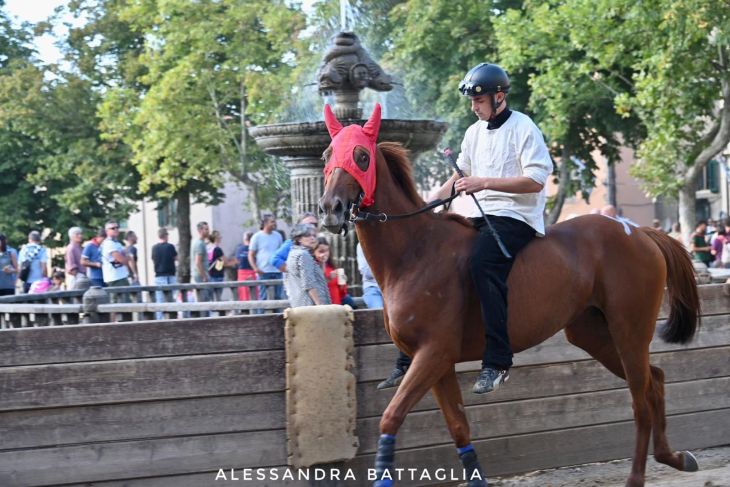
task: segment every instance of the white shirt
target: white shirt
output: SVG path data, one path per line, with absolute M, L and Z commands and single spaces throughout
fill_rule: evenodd
M 117 264 L 111 252 L 119 252 L 120 254 L 124 254 L 124 247 L 117 241 L 110 238 L 105 238 L 101 246 L 102 260 L 102 266 L 103 280 L 107 283 L 126 278 L 129 276 L 127 265 Z
M 513 112 L 499 129 L 488 130 L 486 121 L 478 121 L 468 128 L 464 137 L 457 163 L 465 175 L 492 178 L 527 177 L 542 185 L 543 189 L 538 193 L 514 194 L 491 190 L 481 191 L 475 194 L 485 214 L 515 218 L 529 224 L 540 236 L 544 235 L 544 212 L 546 197 L 545 185 L 553 169 L 553 164 L 542 134 L 539 129 L 529 117 L 517 111 Z M 479 210 L 474 204 L 470 217 L 481 217 Z

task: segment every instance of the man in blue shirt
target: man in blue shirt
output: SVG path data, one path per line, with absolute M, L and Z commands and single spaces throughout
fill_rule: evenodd
M 277 250 L 270 260 L 270 264 L 282 272 L 286 272 L 286 262 L 292 246 L 292 239 L 287 239 Z M 307 212 L 302 215 L 297 223 L 311 225 L 318 229 L 318 219 L 313 213 Z
M 276 230 L 276 220 L 274 216 L 270 214 L 265 214 L 262 219 L 261 226 L 261 230 L 255 233 L 251 240 L 249 248 L 248 259 L 251 266 L 256 273 L 259 280 L 276 279 L 282 279 L 283 276 L 279 269 L 270 263 L 271 258 L 284 241 L 281 236 Z M 274 294 L 273 299 L 283 299 L 283 285 L 274 286 Z M 259 299 L 264 300 L 269 299 L 267 287 L 263 285 L 259 287 Z
M 105 287 L 103 278 L 102 265 L 102 255 L 100 247 L 106 235 L 105 230 L 102 228 L 85 246 L 82 253 L 81 263 L 89 270 L 87 271 L 91 286 Z
M 28 236 L 28 244 L 21 249 L 18 260 L 21 270 L 24 262 L 30 261 L 30 271 L 26 280 L 23 285 L 24 294 L 28 292 L 33 283 L 42 279 L 48 276 L 47 269 L 48 255 L 46 249 L 41 244 L 41 237 L 39 231 L 31 231 Z

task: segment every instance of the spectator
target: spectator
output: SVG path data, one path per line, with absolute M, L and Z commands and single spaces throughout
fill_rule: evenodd
M 29 262 L 25 265 L 29 267 L 27 277 L 23 285 L 23 289 L 24 293 L 28 293 L 33 283 L 47 277 L 47 270 L 48 254 L 44 246 L 41 245 L 41 237 L 39 231 L 31 231 L 28 236 L 28 244 L 23 246 L 20 252 L 18 260 L 20 267 L 20 273 L 22 276 L 23 262 Z
M 245 232 L 243 235 L 242 243 L 237 246 L 235 253 L 235 257 L 238 265 L 237 278 L 238 281 L 245 281 L 256 280 L 257 276 L 248 259 L 250 241 L 253 235 L 253 232 Z M 251 299 L 251 293 L 249 287 L 242 286 L 238 288 L 238 298 L 242 301 L 246 301 Z M 258 299 L 258 293 L 254 288 L 254 299 Z
M 199 283 L 208 282 L 209 279 L 207 261 L 207 250 L 206 245 L 210 232 L 209 227 L 207 222 L 200 222 L 195 226 L 199 237 L 192 241 L 190 254 L 191 260 L 191 270 L 193 281 Z
M 714 258 L 710 252 L 711 248 L 707 243 L 706 236 L 707 224 L 704 220 L 700 220 L 697 225 L 695 231 L 691 236 L 690 249 L 695 260 L 704 263 L 708 267 Z
M 135 232 L 131 230 L 126 232 L 124 239 L 126 244 L 125 249 L 125 254 L 127 257 L 127 265 L 129 273 L 129 278 L 131 285 L 139 285 L 138 258 L 138 253 L 136 245 L 138 238 Z
M 726 268 L 730 268 L 730 218 L 728 218 L 724 221 L 725 239 L 725 243 L 723 249 L 721 260 L 722 267 Z
M 347 291 L 347 277 L 344 273 L 344 269 L 336 269 L 332 261 L 329 242 L 323 237 L 318 237 L 313 253 L 315 260 L 322 268 L 327 283 L 332 304 L 345 304 L 350 305 L 353 309 L 357 309 L 352 298 Z
M 291 249 L 292 243 L 291 239 L 287 239 L 283 243 L 277 250 L 273 257 L 271 259 L 271 264 L 282 272 L 286 272 L 286 263 L 290 249 Z M 314 225 L 315 229 L 318 225 L 318 219 L 313 213 L 307 212 L 302 215 L 297 223 L 304 224 Z
M 82 263 L 82 248 L 81 243 L 83 239 L 82 230 L 80 227 L 73 227 L 68 230 L 69 243 L 66 249 L 64 259 L 65 265 L 66 289 L 73 289 L 77 275 L 86 273 L 86 269 Z
M 41 294 L 47 292 L 49 292 L 52 286 L 52 283 L 50 278 L 44 276 L 40 279 L 32 283 L 29 289 L 28 294 Z
M 69 289 L 73 289 L 65 286 L 66 277 L 65 272 L 59 269 L 55 269 L 53 273 L 51 279 L 51 287 L 47 290 L 50 292 L 63 291 Z
M 723 226 L 718 226 L 716 236 L 712 241 L 711 246 L 711 253 L 714 259 L 712 263 L 712 267 L 719 268 L 724 268 L 723 257 L 724 249 L 728 241 L 725 229 Z
M 655 218 L 655 219 L 652 220 L 652 228 L 663 232 L 664 230 L 662 227 L 660 220 Z
M 7 244 L 7 238 L 4 234 L 0 234 L 0 296 L 15 295 L 15 290 L 18 268 L 18 256 L 16 250 L 11 247 Z
M 159 242 L 154 245 L 151 250 L 151 258 L 153 263 L 155 274 L 154 284 L 157 286 L 176 284 L 176 270 L 175 265 L 177 258 L 177 252 L 174 245 L 168 243 L 168 232 L 166 228 L 160 228 L 158 231 Z M 160 290 L 155 290 L 155 302 L 160 303 L 165 303 L 165 293 Z M 155 317 L 159 320 L 164 318 L 163 312 L 157 312 Z
M 117 240 L 119 233 L 119 225 L 115 220 L 110 220 L 105 225 L 106 237 L 101 246 L 102 260 L 102 269 L 103 279 L 107 287 L 120 287 L 129 285 L 129 279 L 128 258 L 122 245 Z
M 208 236 L 211 246 L 207 250 L 209 282 L 223 282 L 225 279 L 225 268 L 235 265 L 235 259 L 226 259 L 223 251 L 220 245 L 223 237 L 219 231 L 215 230 Z M 214 289 L 216 301 L 220 301 L 223 289 L 219 288 Z
M 671 230 L 669 234 L 669 236 L 683 243 L 683 238 L 681 232 L 681 226 L 679 222 L 677 222 L 672 225 Z
M 296 307 L 327 304 L 331 303 L 328 286 L 321 266 L 316 263 L 312 254 L 317 242 L 316 237 L 316 229 L 313 225 L 298 224 L 292 229 L 291 236 L 293 244 L 287 260 L 287 272 L 285 281 L 290 301 L 292 307 Z
M 249 248 L 248 259 L 252 268 L 256 273 L 259 280 L 276 279 L 282 279 L 282 272 L 270 262 L 271 258 L 284 241 L 281 236 L 276 230 L 276 220 L 274 216 L 270 214 L 265 214 L 262 219 L 260 230 L 253 235 Z M 259 286 L 259 293 L 260 299 L 264 300 L 269 299 L 267 286 Z M 274 287 L 274 295 L 270 298 L 277 299 L 282 299 L 283 296 L 281 284 Z
M 366 260 L 360 244 L 358 243 L 356 247 L 357 260 L 359 270 L 362 276 L 363 298 L 367 308 L 383 308 L 383 298 L 382 293 L 378 285 Z
M 81 263 L 86 267 L 91 286 L 105 287 L 103 276 L 101 246 L 106 236 L 106 232 L 103 227 L 97 233 L 84 247 L 82 252 Z

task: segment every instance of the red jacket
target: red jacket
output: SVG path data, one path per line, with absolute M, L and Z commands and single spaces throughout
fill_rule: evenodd
M 347 293 L 347 285 L 338 285 L 336 275 L 333 279 L 329 276 L 336 270 L 327 264 L 325 264 L 324 273 L 327 280 L 332 304 L 342 304 L 342 300 Z

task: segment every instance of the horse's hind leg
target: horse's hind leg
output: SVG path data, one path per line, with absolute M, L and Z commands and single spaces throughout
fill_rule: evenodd
M 631 322 L 615 319 L 611 323 L 612 333 L 606 325 L 607 321 L 598 310 L 592 309 L 566 328 L 566 335 L 569 341 L 585 350 L 615 374 L 627 380 L 632 397 L 636 430 L 636 442 L 631 473 L 626 483 L 626 487 L 643 487 L 650 435 L 652 428 L 652 411 L 654 404 L 650 399 L 651 391 L 651 375 L 649 367 L 648 348 L 651 340 L 653 327 L 641 336 L 640 327 L 631 327 Z
M 603 315 L 595 309 L 586 311 L 582 316 L 566 328 L 566 336 L 571 343 L 583 349 L 618 377 L 626 380 L 623 364 L 614 344 Z M 674 452 L 670 447 L 666 435 L 665 401 L 664 396 L 664 374 L 661 368 L 650 365 L 651 375 L 649 399 L 653 410 L 652 419 L 652 430 L 654 446 L 654 456 L 656 461 L 684 471 L 696 471 L 698 468 L 696 460 L 690 452 Z
M 650 366 L 652 378 L 651 385 L 651 400 L 654 410 L 652 427 L 653 431 L 654 453 L 654 457 L 656 461 L 670 466 L 678 470 L 692 472 L 698 470 L 698 465 L 694 455 L 687 451 L 681 452 L 673 452 L 669 445 L 666 435 L 665 398 L 664 397 L 664 374 L 661 368 Z
M 440 349 L 431 350 L 427 349 L 420 349 L 415 353 L 412 363 L 396 393 L 385 410 L 380 422 L 380 429 L 381 435 L 378 442 L 375 470 L 376 478 L 375 487 L 388 487 L 393 483 L 388 477 L 388 473 L 392 478 L 394 465 L 395 435 L 405 419 L 406 415 L 425 394 L 431 388 L 435 385 L 454 363 L 454 359 Z
M 476 453 L 470 442 L 470 433 L 469 426 L 463 406 L 463 401 L 460 388 L 456 374 L 453 369 L 447 373 L 432 387 L 432 392 L 441 410 L 452 438 L 455 444 L 464 469 L 468 487 L 484 487 L 488 484 L 477 458 Z

